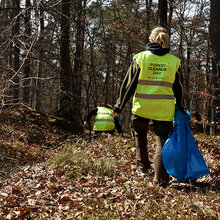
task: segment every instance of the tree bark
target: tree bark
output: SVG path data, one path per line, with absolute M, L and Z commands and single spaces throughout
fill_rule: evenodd
M 150 20 L 151 12 L 152 0 L 146 0 L 146 45 L 149 41 L 150 27 Z
M 15 74 L 18 70 L 20 61 L 19 63 L 20 52 L 18 36 L 19 35 L 20 21 L 19 11 L 20 5 L 20 0 L 13 0 L 13 5 L 14 11 L 13 9 L 14 24 L 12 30 L 12 36 L 14 39 L 14 58 L 13 67 Z M 13 92 L 13 103 L 18 103 L 19 101 L 19 73 L 17 73 L 14 79 Z
M 31 68 L 30 67 L 30 59 L 31 58 L 27 57 L 24 68 L 24 76 L 23 93 L 23 100 L 24 104 L 29 106 L 30 102 L 30 87 L 29 80 Z M 30 46 L 31 36 L 31 29 L 30 18 L 31 20 L 30 10 L 31 4 L 30 0 L 26 0 L 25 11 L 25 19 L 24 17 L 25 22 L 25 26 L 26 42 L 25 41 L 27 50 L 29 50 Z
M 210 130 L 210 134 L 215 134 L 216 132 L 216 124 L 220 119 L 220 93 L 219 82 L 220 76 L 219 72 L 220 64 L 219 60 L 220 56 L 220 18 L 219 14 L 220 6 L 220 1 L 218 0 L 211 0 L 211 5 L 210 10 L 211 8 L 210 15 L 210 38 L 211 58 L 212 62 L 211 81 L 211 86 L 210 84 L 211 90 L 211 101 L 210 99 L 211 114 L 210 118 L 211 122 Z
M 185 81 L 185 85 L 184 87 L 185 91 L 190 91 L 190 80 L 191 64 L 191 46 L 190 42 L 187 42 L 186 60 L 186 68 Z M 191 110 L 190 109 L 190 94 L 187 92 L 185 95 L 185 102 L 187 109 Z
M 75 5 L 76 17 L 76 49 L 74 55 L 74 61 L 73 82 L 72 81 L 73 88 L 73 92 L 72 107 L 74 118 L 74 120 L 80 123 L 81 117 L 81 98 L 82 82 L 83 62 L 83 56 L 85 32 L 85 14 L 86 0 L 77 0 Z
M 60 109 L 63 110 L 68 108 L 70 111 L 71 107 L 72 86 L 72 70 L 70 58 L 70 0 L 62 0 L 61 5 L 61 9 L 62 13 L 61 18 L 61 30 L 60 51 L 60 63 L 61 71 L 60 75 L 61 91 L 60 105 Z
M 167 0 L 158 0 L 158 24 L 161 26 L 167 27 Z
M 172 24 L 173 10 L 173 4 L 174 0 L 170 0 L 169 3 L 169 8 L 168 23 L 168 31 L 170 37 L 171 35 L 171 28 Z
M 38 65 L 37 73 L 36 86 L 36 107 L 35 105 L 36 110 L 40 111 L 42 110 L 43 100 L 44 94 L 42 90 L 42 81 L 38 79 L 41 78 L 43 73 L 43 62 L 39 56 Z M 39 41 L 39 45 L 44 39 L 44 28 L 45 30 L 44 21 L 44 17 L 43 8 L 41 4 L 39 8 L 40 18 L 40 28 Z M 40 54 L 38 55 L 43 56 L 44 56 L 44 49 L 42 46 L 39 50 Z M 42 2 L 43 4 L 43 1 Z

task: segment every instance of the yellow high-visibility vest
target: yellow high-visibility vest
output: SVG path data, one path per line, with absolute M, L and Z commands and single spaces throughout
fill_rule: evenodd
M 133 106 L 132 110 L 133 114 L 146 118 L 155 120 L 164 121 L 172 121 L 175 113 L 175 99 L 172 87 L 175 80 L 175 74 L 179 67 L 180 63 L 180 59 L 168 53 L 162 56 L 155 55 L 149 51 L 144 51 L 134 56 L 134 58 L 137 62 L 140 67 L 140 73 L 136 90 L 135 94 L 133 98 Z
M 110 131 L 114 129 L 115 127 L 114 121 L 114 117 L 112 115 L 113 110 L 105 107 L 98 107 L 97 116 L 96 114 L 93 130 L 98 131 Z

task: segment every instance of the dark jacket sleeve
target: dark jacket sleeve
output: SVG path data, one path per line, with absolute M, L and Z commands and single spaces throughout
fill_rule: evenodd
M 121 112 L 123 108 L 130 98 L 134 93 L 136 89 L 138 81 L 139 74 L 140 72 L 140 68 L 138 64 L 137 64 L 135 60 L 131 66 L 130 66 L 128 71 L 120 88 L 119 97 L 115 105 L 114 106 L 114 112 L 118 113 L 122 113 Z
M 174 95 L 176 99 L 176 104 L 178 108 L 181 112 L 185 112 L 184 99 L 184 92 L 183 85 L 182 80 L 183 82 L 182 77 L 180 71 L 178 70 L 176 74 L 175 80 L 173 86 Z
M 96 109 L 91 110 L 88 115 L 86 119 L 87 122 L 89 122 L 92 116 L 97 114 L 98 108 L 94 108 Z
M 115 126 L 119 134 L 121 134 L 123 131 L 118 119 L 118 117 L 114 117 L 114 120 Z

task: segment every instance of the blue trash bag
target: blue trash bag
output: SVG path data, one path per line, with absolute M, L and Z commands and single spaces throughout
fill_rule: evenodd
M 190 119 L 190 114 L 188 109 L 185 115 L 180 111 L 176 108 L 175 116 L 173 121 L 174 127 L 173 131 L 170 136 L 165 143 L 162 149 L 162 158 L 164 166 L 168 174 L 176 178 L 181 182 L 186 183 L 192 182 L 201 177 L 210 174 L 210 172 L 207 167 L 203 157 L 199 150 L 191 132 L 189 125 Z

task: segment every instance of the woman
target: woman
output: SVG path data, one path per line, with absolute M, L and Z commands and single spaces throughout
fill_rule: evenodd
M 147 46 L 147 50 L 139 53 L 134 56 L 134 60 L 127 73 L 120 89 L 120 94 L 116 104 L 114 107 L 114 114 L 119 114 L 131 96 L 134 94 L 133 98 L 132 119 L 133 127 L 135 131 L 137 146 L 136 154 L 137 164 L 137 170 L 146 174 L 151 167 L 148 157 L 147 146 L 147 134 L 150 120 L 152 120 L 156 137 L 156 152 L 154 158 L 154 169 L 155 173 L 154 178 L 155 183 L 162 185 L 167 185 L 169 181 L 169 177 L 163 165 L 161 153 L 162 147 L 172 129 L 172 122 L 175 112 L 175 103 L 181 111 L 185 111 L 183 104 L 183 86 L 182 86 L 180 73 L 177 71 L 180 64 L 180 59 L 174 56 L 169 53 L 169 36 L 165 28 L 159 27 L 153 29 L 149 38 L 150 42 Z

